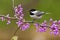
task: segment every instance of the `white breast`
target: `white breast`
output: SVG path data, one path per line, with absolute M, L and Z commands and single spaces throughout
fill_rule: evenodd
M 34 19 L 39 19 L 43 17 L 41 16 L 39 17 L 35 15 L 30 15 L 30 17 Z

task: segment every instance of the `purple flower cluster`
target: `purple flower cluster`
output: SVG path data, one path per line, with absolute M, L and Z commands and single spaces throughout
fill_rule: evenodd
M 54 24 L 53 23 L 50 27 L 51 34 L 58 35 L 56 34 L 60 34 L 59 33 L 58 25 Z
M 24 23 L 22 22 L 24 21 L 20 20 L 17 22 L 16 23 L 18 26 L 19 27 Z
M 17 27 L 20 27 L 21 30 L 24 31 L 30 27 L 30 23 L 25 23 L 21 20 L 15 23 L 19 26 Z
M 58 22 L 57 20 L 53 21 L 52 17 L 49 22 L 49 23 L 45 20 L 42 24 L 36 23 L 34 25 L 36 28 L 37 32 L 46 32 L 47 28 L 50 28 L 50 33 L 55 35 L 59 35 L 60 32 L 59 32 L 60 20 Z
M 23 8 L 22 8 L 21 4 L 19 5 L 14 8 L 15 12 L 15 15 L 14 15 L 17 19 L 22 20 L 24 16 L 23 12 Z
M 36 28 L 37 30 L 39 28 L 40 24 L 36 23 L 34 23 L 34 25 Z
M 45 20 L 42 24 L 37 24 L 39 23 L 33 24 L 36 26 L 37 32 L 46 32 L 47 27 L 46 22 Z
M 5 16 L 0 17 L 0 18 L 2 21 L 7 20 L 7 24 L 10 24 L 11 23 L 10 19 L 11 21 L 9 14 L 8 14 L 4 17 Z M 6 19 L 5 20 L 5 18 L 6 18 Z
M 9 14 L 6 15 L 7 19 L 7 24 L 10 24 L 11 23 L 10 19 L 11 21 Z
M 30 24 L 29 23 L 25 23 L 24 25 L 21 26 L 23 27 L 19 28 L 23 31 L 24 31 L 30 27 Z
M 39 28 L 40 32 L 46 32 L 47 27 L 46 23 L 42 23 L 40 29 Z
M 4 17 L 0 17 L 0 18 L 3 22 L 5 19 Z
M 25 23 L 23 20 L 25 19 L 23 19 L 24 15 L 23 13 L 23 9 L 21 5 L 22 4 L 18 5 L 18 6 L 14 8 L 15 12 L 15 17 L 19 20 L 15 23 L 19 26 L 17 27 L 21 27 L 19 28 L 23 31 L 30 27 L 30 24 L 29 23 Z
M 60 20 L 59 19 L 58 24 L 60 24 Z

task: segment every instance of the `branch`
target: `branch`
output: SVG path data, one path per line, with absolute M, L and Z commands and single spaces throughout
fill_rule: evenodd
M 4 17 L 5 19 L 9 19 L 8 18 L 13 20 L 17 20 L 17 18 L 13 17 L 9 17 L 2 15 L 0 15 L 0 17 Z
M 12 6 L 14 10 L 14 0 L 12 0 Z

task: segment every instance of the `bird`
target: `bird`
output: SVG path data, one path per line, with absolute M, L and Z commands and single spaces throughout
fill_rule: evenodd
M 31 9 L 30 11 L 29 9 L 30 15 L 30 17 L 34 19 L 34 20 L 39 19 L 41 19 L 43 15 L 47 14 L 49 14 L 43 11 L 40 11 L 35 9 Z

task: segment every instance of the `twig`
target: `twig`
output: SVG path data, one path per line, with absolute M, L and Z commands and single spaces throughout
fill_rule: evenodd
M 12 6 L 14 10 L 14 0 L 12 0 Z
M 17 20 L 17 18 L 13 17 L 9 17 L 2 15 L 0 15 L 0 17 L 4 17 L 5 19 L 9 19 L 8 18 L 13 20 Z

